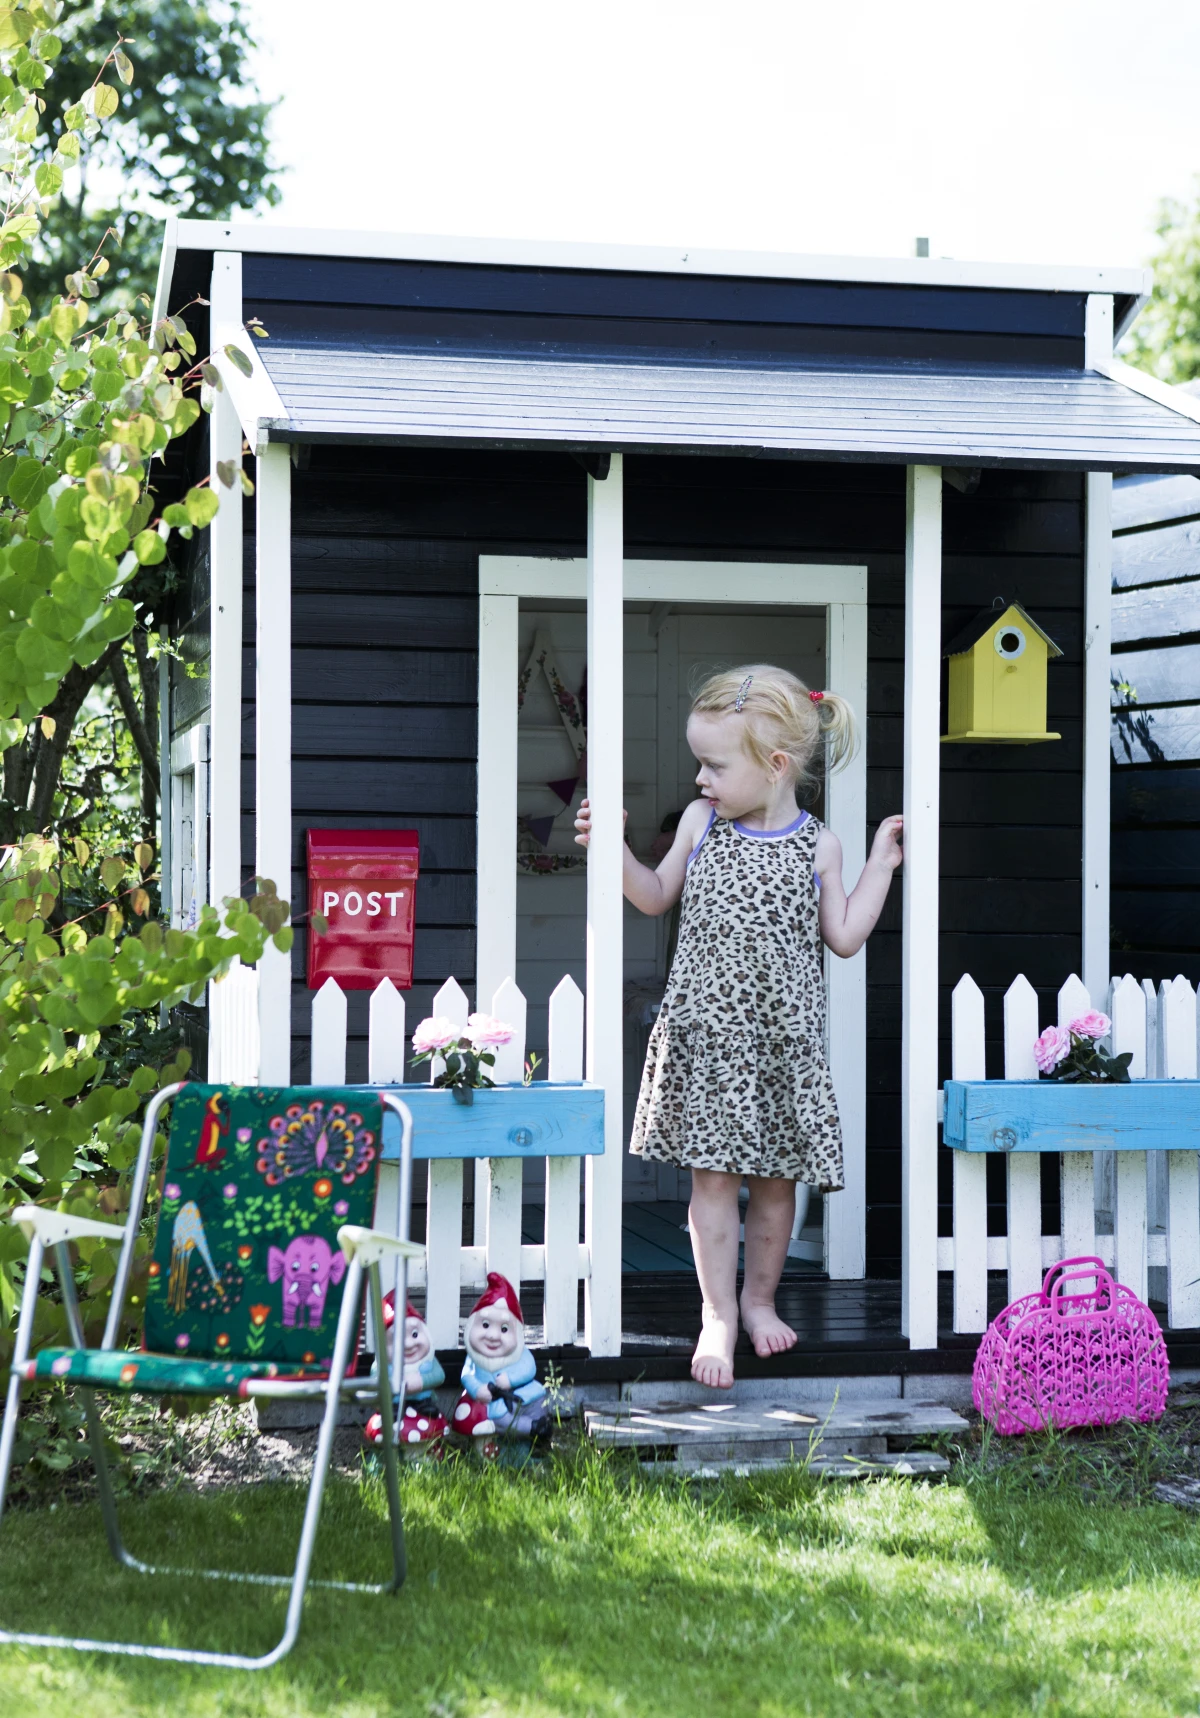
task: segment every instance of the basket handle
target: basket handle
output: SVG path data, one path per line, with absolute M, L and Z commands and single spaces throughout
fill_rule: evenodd
M 1095 1272 L 1105 1270 L 1104 1261 L 1097 1256 L 1079 1256 L 1061 1260 L 1053 1264 L 1045 1274 L 1041 1292 L 1046 1301 L 1050 1300 L 1056 1278 L 1068 1271 L 1081 1270 L 1086 1267 L 1093 1267 Z
M 1101 1262 L 1081 1259 L 1065 1262 L 1070 1265 L 1080 1265 L 1080 1269 L 1064 1269 L 1050 1288 L 1050 1304 L 1055 1313 L 1063 1317 L 1070 1316 L 1069 1302 L 1078 1299 L 1099 1301 L 1104 1296 L 1104 1305 L 1095 1307 L 1096 1312 L 1109 1312 L 1115 1304 L 1116 1294 L 1113 1278 Z M 1087 1292 L 1073 1295 L 1065 1292 L 1067 1285 L 1080 1282 L 1095 1284 Z

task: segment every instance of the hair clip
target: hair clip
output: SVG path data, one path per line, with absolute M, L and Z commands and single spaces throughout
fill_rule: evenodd
M 809 698 L 814 704 L 823 701 L 825 695 L 823 691 L 810 691 L 808 693 Z
M 734 701 L 733 709 L 737 714 L 742 711 L 753 677 L 752 675 L 747 675 L 741 684 Z

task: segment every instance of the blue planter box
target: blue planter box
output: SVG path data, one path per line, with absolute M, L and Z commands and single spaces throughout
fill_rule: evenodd
M 391 1092 L 407 1104 L 413 1114 L 413 1159 L 578 1156 L 604 1153 L 604 1088 L 594 1084 L 538 1081 L 529 1086 L 507 1085 L 476 1091 L 471 1105 L 457 1103 L 449 1090 L 436 1089 L 425 1083 L 373 1088 Z M 385 1108 L 382 1160 L 397 1160 L 400 1152 L 400 1119 Z
M 1200 1080 L 1136 1080 L 1127 1084 L 1065 1084 L 1049 1081 L 950 1081 L 945 1084 L 944 1141 L 951 1148 L 970 1152 L 1136 1150 L 1200 1149 Z

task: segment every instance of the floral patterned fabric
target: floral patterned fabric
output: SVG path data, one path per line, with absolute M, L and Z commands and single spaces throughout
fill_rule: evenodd
M 251 1378 L 280 1376 L 281 1369 L 272 1363 L 207 1360 L 132 1352 L 128 1350 L 82 1350 L 46 1348 L 28 1362 L 22 1375 L 26 1382 L 57 1382 L 87 1385 L 99 1389 L 138 1391 L 157 1394 L 219 1395 L 241 1393 L 241 1386 Z
M 246 1362 L 288 1373 L 326 1369 L 331 1359 L 347 1268 L 336 1235 L 343 1224 L 372 1224 L 381 1140 L 381 1101 L 371 1093 L 313 1088 L 217 1087 L 189 1083 L 174 1101 L 160 1213 L 147 1282 L 144 1348 L 172 1358 Z

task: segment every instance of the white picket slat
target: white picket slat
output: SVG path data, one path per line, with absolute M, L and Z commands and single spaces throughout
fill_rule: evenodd
M 1039 1288 L 1043 1277 L 1040 1156 L 1030 1153 L 1010 1153 L 1007 1158 L 1007 1250 L 1008 1296 L 1010 1302 Z M 1015 979 L 1004 996 L 1004 1079 L 1013 1080 L 1037 1078 L 1037 1071 L 1033 1047 L 1040 1027 L 1037 993 L 1023 974 Z
M 1147 1152 L 1123 1151 L 1116 1153 L 1113 1195 L 1114 1259 L 1116 1278 L 1144 1300 L 1148 1293 L 1147 1204 Z M 1146 1072 L 1146 1006 L 1144 993 L 1131 974 L 1114 981 L 1110 1003 L 1112 1052 L 1117 1055 L 1128 1052 L 1132 1055 L 1130 1079 L 1143 1079 Z
M 983 1332 L 987 1325 L 987 1157 L 981 1154 L 953 1153 L 953 1222 L 955 1241 L 953 1284 L 953 1328 L 957 1333 Z M 986 1079 L 984 996 L 971 976 L 964 974 L 952 994 L 952 1077 L 961 1080 Z
M 457 1347 L 459 1338 L 459 1301 L 460 1253 L 462 1245 L 463 1165 L 460 1159 L 431 1159 L 428 1168 L 426 1256 L 426 1319 L 435 1347 Z M 433 1015 L 445 1017 L 464 1029 L 470 1012 L 467 997 L 453 977 L 436 992 L 432 1007 Z M 431 1066 L 431 1082 L 437 1069 Z
M 576 1342 L 578 1315 L 580 1188 L 580 1161 L 578 1157 L 550 1157 L 546 1164 L 544 1341 L 550 1346 Z M 550 996 L 547 1078 L 557 1081 L 577 1081 L 583 1078 L 584 996 L 569 974 L 561 980 Z
M 386 976 L 372 992 L 369 1008 L 368 1079 L 373 1084 L 403 1084 L 405 1070 L 405 1040 L 406 1010 L 405 999 Z
M 345 994 L 334 978 L 328 977 L 315 995 L 311 1007 L 310 1079 L 312 1084 L 343 1086 L 346 1082 L 347 1003 Z
M 1148 1153 L 1147 1180 L 1147 1220 L 1149 1234 L 1162 1236 L 1165 1248 L 1167 1181 L 1167 1167 L 1164 1154 L 1159 1152 Z M 1163 1077 L 1159 1043 L 1158 1000 L 1153 981 L 1147 979 L 1140 982 L 1146 1006 L 1146 1079 L 1158 1079 Z M 1165 1298 L 1165 1285 L 1160 1285 L 1159 1298 Z
M 1200 1324 L 1200 1169 L 1195 1151 L 1167 1152 L 1167 1298 L 1169 1327 L 1193 1328 Z M 1195 1079 L 1197 1071 L 1196 1048 L 1196 995 L 1183 975 L 1162 983 L 1159 998 L 1159 1042 L 1164 1079 Z
M 523 1162 L 517 1158 L 488 1159 L 485 1184 L 487 1202 L 485 1244 L 488 1271 L 499 1271 L 520 1291 Z M 520 1083 L 523 1075 L 526 1033 L 526 998 L 509 976 L 498 987 L 492 999 L 491 1014 L 513 1027 L 513 1036 L 508 1044 L 498 1049 L 492 1076 L 498 1083 Z M 475 1184 L 478 1198 L 479 1177 Z
M 1094 1154 L 1089 1152 L 1064 1152 L 1060 1158 L 1061 1228 L 1064 1257 L 1090 1256 L 1095 1254 L 1095 1221 L 1094 1210 L 1095 1188 Z M 1092 1009 L 1091 998 L 1081 979 L 1072 973 L 1058 992 L 1058 1025 L 1065 1028 L 1071 1020 Z

